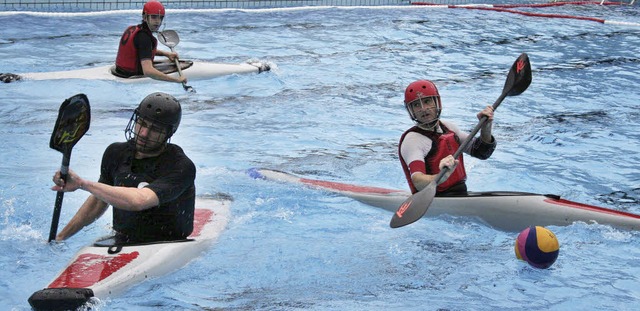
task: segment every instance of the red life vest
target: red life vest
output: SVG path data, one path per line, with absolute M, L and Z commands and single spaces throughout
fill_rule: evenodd
M 134 43 L 134 39 L 138 32 L 143 31 L 147 32 L 152 39 L 153 43 L 152 54 L 152 61 L 155 56 L 157 48 L 157 40 L 148 29 L 141 24 L 139 25 L 131 26 L 126 29 L 121 38 L 116 61 L 116 65 L 119 70 L 132 75 L 142 75 L 143 72 L 140 60 Z
M 446 156 L 454 154 L 460 145 L 458 137 L 454 133 L 450 131 L 440 122 L 443 132 L 442 134 L 431 131 L 427 131 L 415 126 L 406 131 L 400 138 L 399 149 L 399 156 L 404 173 L 412 193 L 418 192 L 411 178 L 411 174 L 407 164 L 400 153 L 400 147 L 406 135 L 410 132 L 416 132 L 427 137 L 432 141 L 432 145 L 431 149 L 424 160 L 427 174 L 434 175 L 440 173 L 439 165 L 440 161 Z M 458 157 L 459 163 L 454 171 L 447 180 L 436 187 L 437 192 L 443 192 L 455 185 L 460 183 L 466 181 L 466 173 L 462 154 Z

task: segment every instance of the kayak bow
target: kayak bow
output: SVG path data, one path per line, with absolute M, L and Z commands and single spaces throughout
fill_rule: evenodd
M 188 239 L 184 240 L 126 245 L 115 244 L 112 238 L 103 239 L 80 250 L 71 261 L 47 287 L 32 294 L 28 301 L 35 310 L 62 310 L 75 309 L 96 298 L 101 299 L 117 295 L 126 289 L 147 279 L 160 276 L 181 268 L 209 248 L 225 228 L 229 219 L 231 198 L 227 195 L 220 198 L 197 198 L 193 232 Z

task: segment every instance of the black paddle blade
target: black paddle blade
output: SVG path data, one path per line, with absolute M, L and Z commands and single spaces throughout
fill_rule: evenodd
M 532 80 L 531 65 L 527 53 L 522 53 L 516 60 L 512 66 L 509 73 L 503 89 L 507 96 L 515 96 L 519 95 L 525 91 L 530 85 Z
M 90 123 L 90 108 L 89 101 L 86 95 L 82 94 L 77 94 L 65 100 L 60 107 L 58 116 L 50 141 L 50 148 L 57 150 L 65 154 L 69 153 L 73 147 L 88 130 Z
M 390 223 L 390 228 L 398 228 L 413 223 L 425 215 L 435 196 L 436 190 L 436 186 L 434 182 L 431 182 L 426 188 L 411 196 L 401 204 L 397 211 L 394 213 Z

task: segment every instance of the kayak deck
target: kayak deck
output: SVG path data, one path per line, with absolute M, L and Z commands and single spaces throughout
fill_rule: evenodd
M 489 192 L 470 192 L 465 195 L 436 196 L 424 216 L 431 217 L 446 215 L 472 217 L 490 226 L 500 230 L 511 232 L 518 232 L 530 226 L 567 226 L 576 222 L 595 223 L 606 225 L 628 230 L 640 230 L 640 215 L 615 210 L 566 200 L 557 195 L 521 192 L 499 191 Z M 304 178 L 283 172 L 274 170 L 252 168 L 247 172 L 252 178 L 263 179 L 302 185 L 335 193 L 346 196 L 366 204 L 393 212 L 412 194 L 408 191 L 355 185 L 343 183 Z
M 133 285 L 141 282 L 148 278 L 157 277 L 178 269 L 185 265 L 205 251 L 217 238 L 227 225 L 230 212 L 230 199 L 197 198 L 194 220 L 194 230 L 188 239 L 182 240 L 132 244 L 116 244 L 112 238 L 103 239 L 80 250 L 62 272 L 44 289 L 35 292 L 29 299 L 30 305 L 37 310 L 58 310 L 75 309 L 96 298 L 102 299 L 116 295 Z
M 0 81 L 8 83 L 21 80 L 48 80 L 71 79 L 96 80 L 109 80 L 127 83 L 147 82 L 156 81 L 150 78 L 142 76 L 124 77 L 114 73 L 113 65 L 102 66 L 72 70 L 45 72 L 37 72 L 16 74 L 10 73 L 4 73 L 0 74 Z M 198 61 L 180 60 L 183 75 L 190 80 L 197 80 L 213 78 L 227 75 L 238 74 L 261 73 L 271 69 L 269 64 L 257 61 L 233 64 L 221 63 L 213 63 Z M 166 62 L 156 62 L 153 66 L 165 73 L 176 78 L 179 74 L 174 63 Z
M 178 72 L 178 67 L 175 62 L 164 62 L 154 61 L 153 65 L 155 69 L 163 73 L 168 74 L 174 73 Z M 127 79 L 135 79 L 144 78 L 144 76 L 142 75 L 127 76 L 122 74 L 117 70 L 115 65 L 110 66 L 110 73 L 114 76 Z M 179 60 L 178 65 L 180 66 L 180 70 L 185 70 L 193 65 L 193 61 Z

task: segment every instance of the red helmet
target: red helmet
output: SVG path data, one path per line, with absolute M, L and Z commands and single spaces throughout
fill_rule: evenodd
M 405 92 L 404 103 L 407 110 L 411 118 L 416 122 L 421 123 L 417 119 L 412 109 L 410 108 L 409 103 L 426 98 L 432 98 L 436 105 L 437 113 L 436 119 L 432 122 L 428 122 L 431 124 L 438 120 L 442 109 L 440 95 L 435 84 L 428 80 L 420 80 L 410 83 Z
M 415 100 L 421 97 L 437 97 L 439 102 L 440 96 L 438 90 L 434 83 L 428 80 L 419 80 L 412 83 L 406 88 L 405 92 L 405 96 L 404 103 L 406 104 Z
M 143 7 L 143 15 L 159 15 L 164 16 L 165 14 L 165 9 L 163 5 L 158 1 L 153 0 L 145 3 Z

